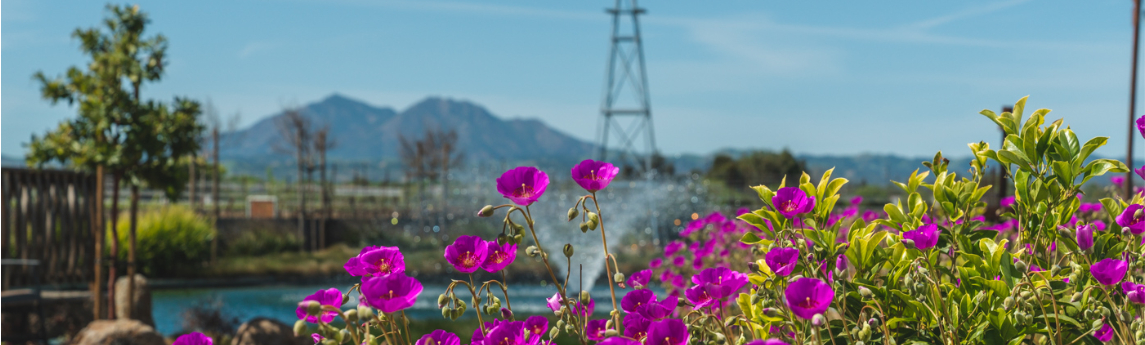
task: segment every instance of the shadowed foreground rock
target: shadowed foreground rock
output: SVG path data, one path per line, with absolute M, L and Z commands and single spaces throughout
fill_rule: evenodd
M 262 317 L 257 317 L 241 325 L 232 341 L 231 345 L 269 345 L 273 344 L 296 345 L 308 345 L 313 343 L 312 340 L 302 337 L 296 337 L 291 326 L 276 320 Z
M 167 345 L 163 337 L 152 328 L 136 320 L 99 320 L 91 323 L 77 334 L 70 344 L 77 345 Z
M 155 325 L 152 312 L 152 300 L 148 282 L 146 278 L 140 274 L 136 274 L 134 278 L 135 286 L 131 317 L 129 318 L 137 320 L 149 326 L 154 327 Z M 127 319 L 128 297 L 128 277 L 124 276 L 117 279 L 115 286 L 115 299 L 116 317 L 120 319 Z

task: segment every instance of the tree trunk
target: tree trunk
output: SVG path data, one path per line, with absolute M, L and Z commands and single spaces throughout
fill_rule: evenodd
M 220 204 L 222 200 L 220 193 L 220 182 L 219 139 L 219 133 L 217 127 L 212 130 L 213 148 L 213 180 L 212 191 L 213 211 L 212 226 L 217 233 L 218 229 L 218 221 L 221 212 L 220 208 Z M 212 237 L 210 252 L 210 262 L 213 266 L 217 258 L 218 238 L 218 234 Z
M 196 211 L 196 169 L 197 155 L 192 154 L 189 166 L 189 176 L 188 199 L 190 207 L 192 211 Z
M 299 195 L 298 222 L 298 232 L 300 241 L 300 252 L 306 252 L 306 239 L 305 224 L 306 194 L 303 182 L 305 179 L 304 163 L 302 159 L 301 149 L 299 149 L 298 160 L 298 181 L 296 181 L 296 189 Z
M 130 319 L 134 317 L 132 314 L 134 306 L 135 287 L 136 259 L 137 227 L 138 205 L 140 196 L 138 185 L 133 184 L 131 188 L 130 214 L 129 225 L 129 240 L 128 257 L 127 276 L 129 280 L 127 296 L 127 318 Z
M 104 167 L 100 165 L 96 167 L 96 176 L 95 195 L 89 202 L 93 203 L 94 208 L 92 225 L 94 238 L 94 279 L 91 290 L 91 295 L 93 303 L 93 320 L 99 320 L 101 315 L 102 298 L 101 297 L 102 287 L 100 283 L 100 279 L 103 273 L 102 269 L 104 252 L 104 239 L 106 232 L 103 216 L 104 209 L 103 205 L 104 187 Z
M 119 196 L 120 173 L 113 173 L 113 195 L 111 215 L 111 233 L 110 256 L 109 260 L 107 305 L 108 309 L 108 319 L 115 319 L 114 284 L 117 277 L 118 243 L 118 220 L 119 210 L 118 206 Z

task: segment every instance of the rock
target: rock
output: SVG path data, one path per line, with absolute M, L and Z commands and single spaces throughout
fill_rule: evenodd
M 132 306 L 133 308 L 130 319 L 138 320 L 144 324 L 153 327 L 155 326 L 152 312 L 151 295 L 147 280 L 142 274 L 136 274 L 134 279 L 135 283 L 134 297 Z M 117 279 L 115 286 L 115 299 L 116 317 L 120 319 L 127 319 L 128 295 L 128 277 L 124 276 Z
M 76 345 L 166 345 L 164 338 L 151 327 L 136 320 L 122 320 L 97 320 L 89 324 L 77 334 L 70 344 Z
M 230 345 L 275 345 L 279 344 L 290 345 L 309 345 L 313 343 L 312 339 L 304 337 L 296 337 L 293 332 L 293 327 L 282 322 L 264 317 L 257 317 L 245 323 L 240 326 L 233 339 Z

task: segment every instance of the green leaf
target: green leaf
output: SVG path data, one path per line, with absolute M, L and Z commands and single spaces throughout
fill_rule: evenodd
M 1095 137 L 1086 142 L 1083 146 L 1078 156 L 1074 158 L 1073 164 L 1080 166 L 1088 157 L 1088 156 L 1098 148 L 1105 145 L 1108 139 L 1107 137 Z
M 754 244 L 759 243 L 764 240 L 751 232 L 747 232 L 742 236 L 741 241 L 742 243 L 749 244 Z

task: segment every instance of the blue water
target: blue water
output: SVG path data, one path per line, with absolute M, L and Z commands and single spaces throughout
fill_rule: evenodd
M 295 312 L 298 302 L 318 290 L 336 287 L 344 291 L 349 286 L 270 286 L 200 289 L 170 289 L 153 291 L 153 311 L 157 330 L 164 335 L 171 335 L 183 330 L 183 312 L 197 304 L 212 301 L 221 302 L 224 314 L 238 318 L 241 323 L 260 316 L 279 320 L 292 325 L 297 319 Z M 510 296 L 514 311 L 519 314 L 547 313 L 551 311 L 545 306 L 545 299 L 555 294 L 556 290 L 553 286 L 543 287 L 537 285 L 525 286 L 510 284 Z M 437 297 L 445 291 L 446 285 L 426 285 L 415 306 L 406 311 L 408 316 L 415 318 L 442 317 L 436 305 Z M 596 303 L 595 314 L 607 314 L 611 309 L 608 285 L 598 285 L 591 290 Z M 357 305 L 356 291 L 342 309 L 348 309 Z M 462 293 L 462 287 L 454 291 L 462 299 L 468 301 L 468 292 Z M 629 290 L 617 289 L 618 300 Z M 504 296 L 500 296 L 498 289 L 493 289 L 505 305 Z M 657 295 L 664 296 L 663 291 L 657 291 Z M 472 306 L 466 314 L 473 311 Z

